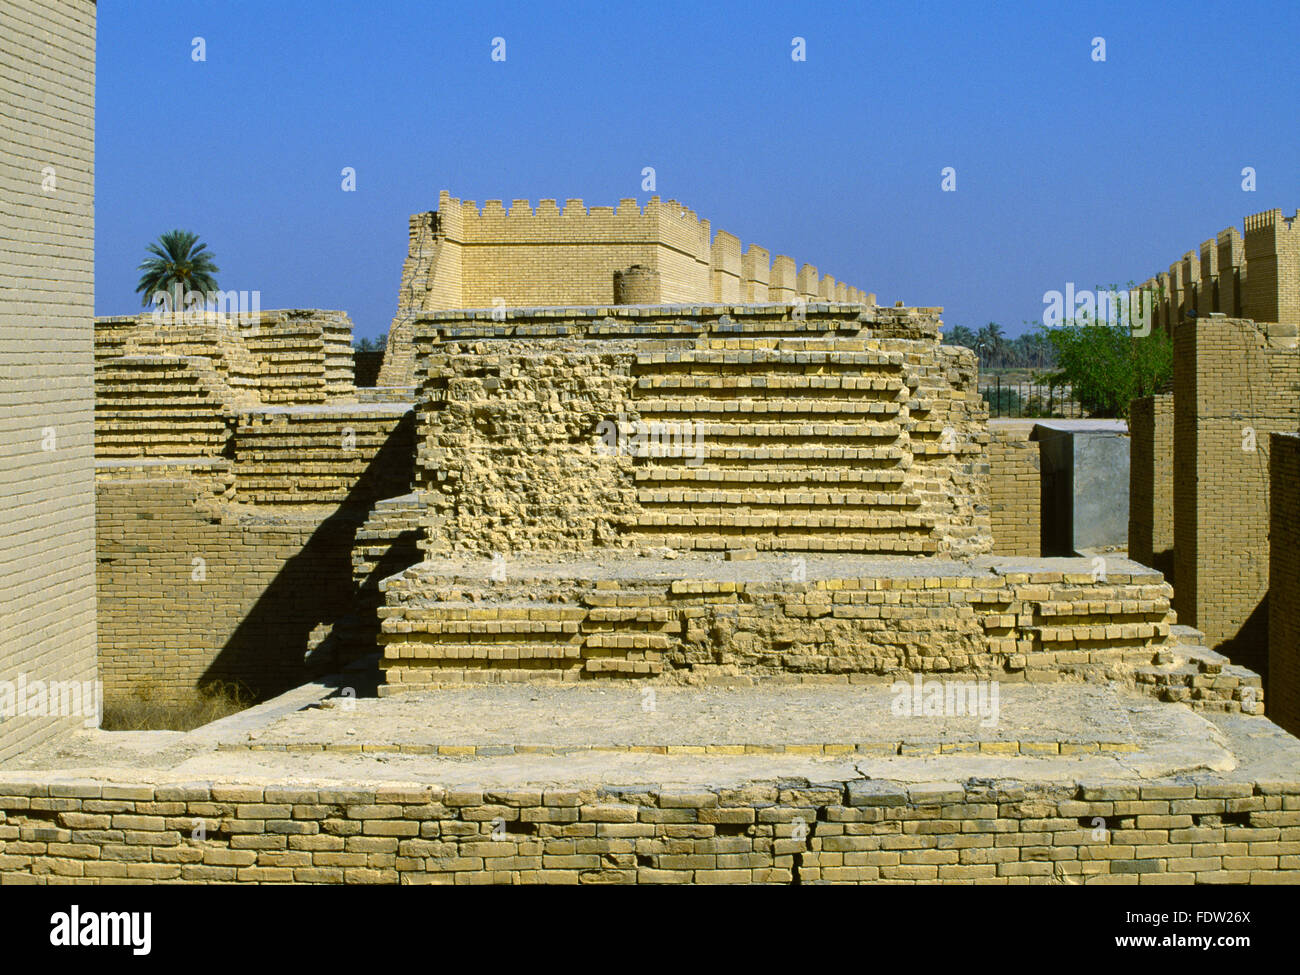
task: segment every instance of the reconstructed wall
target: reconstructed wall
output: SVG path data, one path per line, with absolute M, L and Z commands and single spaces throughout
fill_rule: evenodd
M 1297 349 L 1297 326 L 1269 325 L 1217 316 L 1186 321 L 1174 329 L 1174 433 L 1176 605 L 1181 619 L 1205 632 L 1208 645 L 1225 653 L 1236 662 L 1262 673 L 1268 666 L 1269 485 L 1268 434 L 1300 429 L 1300 353 Z
M 0 460 L 0 680 L 84 682 L 95 680 L 95 627 L 92 344 L 93 289 L 94 101 L 96 6 L 88 0 L 15 0 L 0 5 L 0 130 L 0 238 Z M 39 701 L 10 702 L 15 714 L 0 717 L 0 760 L 87 720 L 85 715 L 53 715 Z
M 1041 542 L 1042 480 L 1039 444 L 1033 438 L 1035 422 L 993 420 L 989 422 L 990 439 L 987 450 L 989 473 L 989 502 L 994 554 L 1038 557 L 1042 550 Z
M 241 523 L 233 506 L 213 504 L 204 481 L 180 466 L 168 470 L 112 471 L 100 476 L 97 486 L 99 660 L 106 699 L 146 694 L 159 701 L 183 699 L 190 690 L 216 680 L 238 683 L 259 698 L 282 691 L 342 662 L 327 645 L 313 663 L 304 659 L 323 644 L 352 604 L 351 549 L 361 514 L 345 510 Z
M 1273 435 L 1269 440 L 1270 462 L 1270 539 L 1268 654 L 1268 674 L 1270 698 L 1278 701 L 1272 717 L 1275 722 L 1293 734 L 1300 734 L 1300 437 L 1293 433 Z
M 1279 208 L 1247 216 L 1244 220 L 1244 235 L 1233 228 L 1227 228 L 1185 255 L 1168 269 L 1148 279 L 1140 287 L 1156 294 L 1153 323 L 1169 332 L 1193 312 L 1203 318 L 1213 313 L 1271 323 L 1300 324 L 1300 229 L 1294 216 L 1285 218 Z
M 636 265 L 645 270 L 639 279 L 640 303 L 791 302 L 824 300 L 874 304 L 874 295 L 818 275 L 817 269 L 805 264 L 796 279 L 793 258 L 778 255 L 771 264 L 768 250 L 752 243 L 742 251 L 740 239 L 724 231 L 712 232 L 708 222 L 674 200 L 651 199 L 643 208 L 630 198 L 613 207 L 586 207 L 581 200 L 568 200 L 562 208 L 553 200 L 541 200 L 535 211 L 526 200 L 515 200 L 507 210 L 500 201 L 488 201 L 481 210 L 472 200 L 463 202 L 441 191 L 438 210 L 411 216 L 397 312 L 390 330 L 379 386 L 405 386 L 417 382 L 412 344 L 422 312 L 467 308 L 608 305 L 615 301 L 614 275 Z
M 52 778 L 29 782 L 11 775 L 0 778 L 0 880 L 106 883 L 128 880 L 272 883 L 974 883 L 1235 884 L 1300 882 L 1300 783 L 1274 780 L 1232 781 L 1213 776 L 1126 783 L 1089 782 L 1046 785 L 1007 780 L 912 784 L 881 779 L 840 781 L 815 785 L 756 783 L 734 788 L 667 789 L 656 786 L 601 789 L 552 788 L 449 789 L 403 785 L 341 789 L 285 784 L 112 784 Z
M 509 307 L 609 304 L 613 298 L 613 273 L 638 264 L 656 273 L 661 291 L 657 300 L 668 303 L 740 302 L 768 280 L 767 250 L 752 245 L 743 256 L 739 239 L 723 230 L 712 235 L 709 222 L 674 200 L 651 199 L 643 209 L 631 198 L 614 207 L 586 207 L 581 200 L 568 200 L 561 209 L 554 200 L 541 200 L 535 211 L 526 200 L 515 200 L 507 211 L 500 201 L 488 201 L 480 211 L 475 202 L 457 200 L 442 190 L 437 211 L 412 215 L 398 310 L 429 310 L 491 307 L 499 300 Z M 815 267 L 800 294 L 807 299 L 866 300 L 863 292 L 823 295 Z
M 1174 582 L 1173 439 L 1173 394 L 1160 394 L 1135 400 L 1131 403 L 1129 420 L 1130 442 L 1130 480 L 1128 554 L 1133 560 L 1157 569 Z

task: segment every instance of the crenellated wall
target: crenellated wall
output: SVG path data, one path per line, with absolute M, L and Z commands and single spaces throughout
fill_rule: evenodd
M 1229 226 L 1170 266 L 1168 273 L 1159 273 L 1139 286 L 1158 293 L 1153 322 L 1167 332 L 1194 312 L 1201 317 L 1214 313 L 1269 323 L 1300 324 L 1300 232 L 1295 215 L 1286 218 L 1279 208 L 1244 217 L 1244 234 Z
M 440 192 L 438 211 L 415 214 L 409 219 L 408 251 L 380 386 L 409 385 L 410 319 L 422 312 L 466 308 L 608 305 L 614 301 L 614 273 L 637 264 L 656 273 L 659 290 L 652 303 L 687 304 L 834 300 L 849 303 L 874 303 L 874 296 L 819 274 L 807 263 L 795 276 L 793 259 L 779 255 L 771 266 L 767 249 L 751 244 L 745 249 L 735 235 L 718 230 L 677 201 L 653 197 L 643 208 L 633 199 L 621 200 L 617 207 L 584 205 L 582 200 L 541 200 L 534 209 L 527 200 L 514 200 L 508 209 L 499 201 L 489 201 L 481 207 Z

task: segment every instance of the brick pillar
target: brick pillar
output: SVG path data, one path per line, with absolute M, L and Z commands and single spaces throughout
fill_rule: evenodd
M 1132 401 L 1130 409 L 1130 468 L 1129 555 L 1131 559 L 1160 570 L 1172 582 L 1174 578 L 1173 449 L 1173 394 L 1160 394 Z
M 1182 620 L 1204 631 L 1208 643 L 1238 663 L 1263 673 L 1267 658 L 1267 595 L 1269 551 L 1269 505 L 1268 433 L 1296 430 L 1300 414 L 1300 364 L 1294 326 L 1262 326 L 1250 321 L 1215 316 L 1182 322 L 1174 330 L 1175 605 Z
M 1219 310 L 1229 317 L 1240 317 L 1244 314 L 1241 305 L 1241 278 L 1244 267 L 1244 252 L 1242 239 L 1236 229 L 1230 227 L 1220 232 L 1216 238 L 1216 246 L 1218 253 L 1219 283 Z

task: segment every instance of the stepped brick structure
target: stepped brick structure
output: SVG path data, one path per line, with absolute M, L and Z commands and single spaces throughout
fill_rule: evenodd
M 428 313 L 415 340 L 421 378 L 416 489 L 421 498 L 424 562 L 382 583 L 383 694 L 455 684 L 661 676 L 666 679 L 791 674 L 871 681 L 918 671 L 1033 681 L 1078 677 L 1115 681 L 1200 707 L 1254 709 L 1260 678 L 1196 647 L 1196 635 L 1175 633 L 1169 588 L 1160 576 L 1117 558 L 1100 570 L 1088 560 L 1005 559 L 991 556 L 986 415 L 969 350 L 940 345 L 937 310 L 827 304 L 801 306 L 619 307 Z
M 159 702 L 181 697 L 197 685 L 219 680 L 241 684 L 264 697 L 366 653 L 366 634 L 376 631 L 374 581 L 353 558 L 358 540 L 383 538 L 387 521 L 375 504 L 411 488 L 414 422 L 411 403 L 357 396 L 352 382 L 351 323 L 340 311 L 265 311 L 246 323 L 216 313 L 179 323 L 159 322 L 151 315 L 96 320 L 96 477 L 100 660 L 106 695 L 114 699 L 147 690 Z

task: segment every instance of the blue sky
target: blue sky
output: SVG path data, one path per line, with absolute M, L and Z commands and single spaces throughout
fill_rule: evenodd
M 1288 46 L 1300 26 L 1300 4 L 1277 3 L 997 3 L 800 4 L 309 2 L 101 0 L 98 17 L 96 314 L 128 313 L 140 307 L 134 288 L 146 244 L 173 226 L 197 231 L 217 255 L 222 288 L 262 291 L 262 307 L 344 308 L 361 336 L 385 334 L 395 307 L 409 213 L 436 208 L 440 188 L 465 199 L 582 198 L 590 205 L 645 198 L 641 169 L 655 167 L 658 195 L 679 199 L 719 227 L 877 294 L 882 302 L 945 306 L 948 324 L 1000 322 L 1011 335 L 1042 314 L 1044 291 L 1144 279 L 1247 213 L 1300 203 L 1300 128 L 1294 124 L 1300 69 Z M 340 190 L 344 166 L 356 168 L 356 193 Z M 941 170 L 955 168 L 957 192 L 941 191 Z M 806 38 L 806 62 L 790 58 L 795 36 Z M 1241 170 L 1255 168 L 1257 191 L 1243 192 Z M 490 59 L 493 37 L 506 40 L 506 61 Z M 206 62 L 191 60 L 194 37 L 205 39 Z M 1091 59 L 1096 36 L 1106 38 L 1106 62 Z

